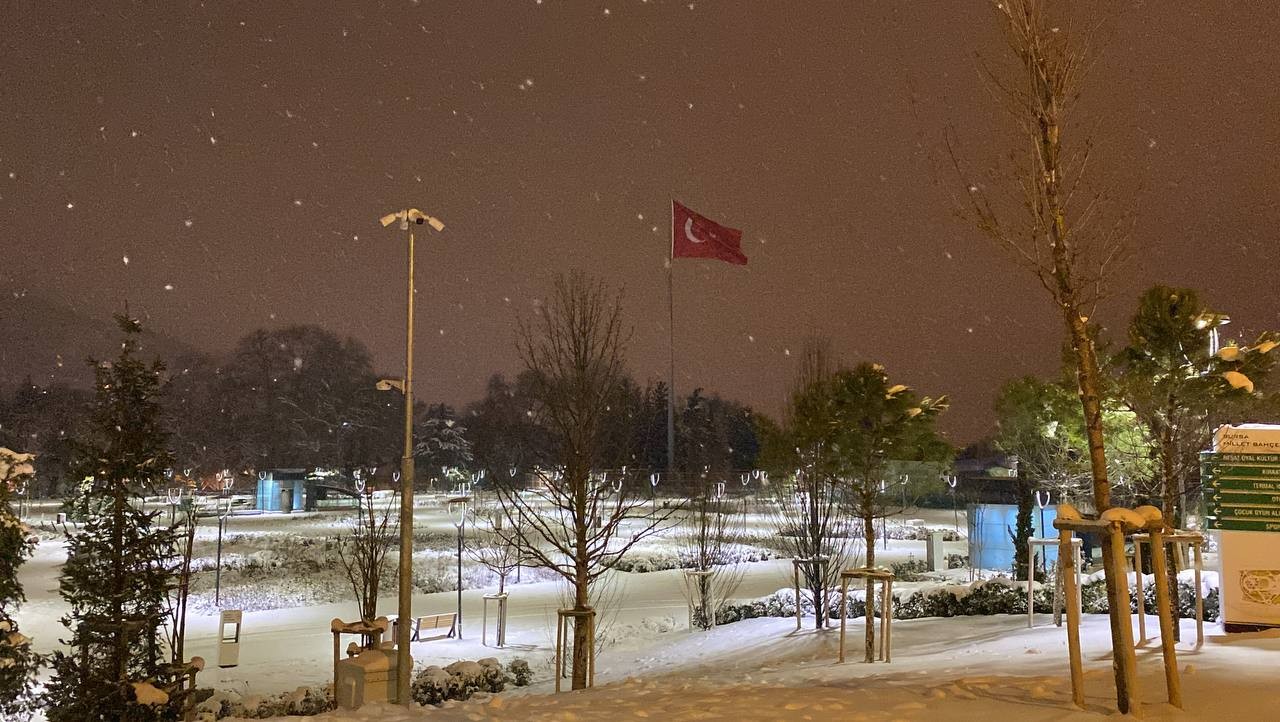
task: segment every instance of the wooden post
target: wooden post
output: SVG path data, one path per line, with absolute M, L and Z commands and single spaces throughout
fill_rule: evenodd
M 1127 585 L 1116 579 L 1116 584 L 1109 584 L 1109 614 L 1114 644 L 1113 662 L 1116 684 L 1118 708 L 1121 714 L 1130 714 L 1140 718 L 1142 713 L 1138 698 L 1133 634 L 1130 619 L 1130 599 Z M 1118 574 L 1124 574 L 1127 567 L 1124 549 L 1124 538 L 1123 524 L 1117 520 L 1109 524 L 1107 535 L 1104 539 L 1104 553 L 1108 554 L 1111 562 L 1110 569 Z
M 891 634 L 893 610 L 892 584 L 893 578 L 890 574 L 883 581 L 882 606 L 882 628 L 881 639 L 883 652 L 882 656 L 885 663 L 891 663 Z
M 1068 568 L 1069 564 L 1067 560 L 1071 559 L 1073 532 L 1062 528 L 1059 532 L 1059 550 L 1058 554 L 1064 586 L 1064 595 L 1067 600 L 1067 632 L 1073 704 L 1083 709 L 1084 703 L 1083 673 L 1079 630 L 1082 610 L 1076 602 L 1078 581 L 1075 568 Z
M 1194 556 L 1194 576 L 1196 611 L 1197 627 L 1197 648 L 1201 647 L 1204 641 L 1203 628 L 1204 611 L 1201 582 L 1202 564 L 1202 553 L 1203 537 L 1201 540 L 1193 543 L 1192 547 Z
M 565 618 L 562 613 L 557 613 L 557 624 L 554 671 L 555 673 L 555 690 L 558 694 L 561 690 L 562 657 L 564 634 L 564 626 Z
M 847 602 L 848 594 L 849 578 L 842 571 L 841 578 L 841 596 L 840 627 L 839 644 L 838 663 L 843 663 L 845 660 L 845 648 L 846 630 L 847 612 L 848 606 Z
M 1134 554 L 1135 588 L 1137 603 L 1138 626 L 1139 632 L 1139 644 L 1145 644 L 1147 640 L 1145 625 L 1145 604 L 1144 581 L 1142 569 L 1142 541 L 1141 537 L 1146 535 L 1133 535 Z M 1153 550 L 1156 543 L 1152 540 L 1153 556 L 1157 553 Z M 1155 583 L 1160 586 L 1158 575 Z
M 802 619 L 800 589 L 800 560 L 793 560 L 793 567 L 796 611 L 796 632 L 802 629 Z
M 1031 562 L 1034 556 L 1033 552 L 1035 545 L 1032 538 L 1028 536 L 1027 545 L 1027 578 L 1026 582 L 1027 602 L 1027 620 L 1028 628 L 1034 628 L 1034 599 L 1033 595 L 1034 579 L 1034 575 Z
M 1173 631 L 1173 613 L 1168 585 L 1167 568 L 1162 530 L 1153 525 L 1150 531 L 1150 537 L 1156 600 L 1158 609 L 1162 649 L 1169 704 L 1180 709 L 1183 707 Z

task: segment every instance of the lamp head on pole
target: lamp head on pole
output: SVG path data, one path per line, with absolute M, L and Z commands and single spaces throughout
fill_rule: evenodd
M 436 232 L 442 232 L 444 228 L 443 222 L 436 218 L 427 214 L 416 208 L 409 208 L 384 215 L 379 220 L 383 227 L 387 227 L 396 221 L 400 221 L 400 230 L 408 230 L 411 221 L 418 225 L 429 224 Z

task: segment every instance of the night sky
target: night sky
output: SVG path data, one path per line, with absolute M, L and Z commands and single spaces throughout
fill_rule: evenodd
M 632 372 L 643 381 L 666 376 L 666 263 L 671 198 L 744 233 L 745 268 L 709 261 L 678 261 L 675 270 L 677 386 L 683 394 L 694 384 L 778 413 L 804 337 L 827 333 L 846 360 L 879 360 L 894 380 L 954 398 L 942 425 L 959 442 L 987 432 L 994 389 L 1011 376 L 1057 370 L 1062 324 L 1034 279 L 951 213 L 955 177 L 944 172 L 943 129 L 954 124 L 962 154 L 983 166 L 1017 142 L 980 77 L 975 51 L 999 58 L 1004 46 L 984 0 L 801 2 L 507 0 L 235 3 L 0 0 L 0 267 L 13 293 L 53 299 L 100 319 L 128 303 L 159 331 L 216 353 L 253 328 L 312 322 L 366 342 L 380 367 L 393 372 L 403 359 L 403 233 L 379 227 L 377 217 L 410 204 L 444 220 L 445 234 L 420 233 L 418 389 L 421 398 L 462 403 L 479 395 L 490 372 L 515 370 L 514 321 L 547 294 L 553 273 L 577 267 L 624 286 Z M 1280 138 L 1280 12 L 1266 2 L 1134 2 L 1088 19 L 1104 27 L 1075 127 L 1094 131 L 1096 171 L 1138 211 L 1131 262 L 1116 280 L 1100 318 L 1120 332 L 1140 290 L 1156 281 L 1196 286 L 1244 332 L 1280 327 L 1276 288 Z

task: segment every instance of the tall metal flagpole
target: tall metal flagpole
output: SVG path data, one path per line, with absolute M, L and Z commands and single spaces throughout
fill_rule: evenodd
M 669 376 L 667 422 L 667 450 L 668 472 L 673 475 L 675 470 L 674 452 L 675 448 L 674 413 L 675 394 L 674 377 L 674 316 L 673 293 L 674 241 L 674 210 L 675 202 L 672 198 L 671 215 L 671 245 L 669 254 L 668 269 L 669 333 Z

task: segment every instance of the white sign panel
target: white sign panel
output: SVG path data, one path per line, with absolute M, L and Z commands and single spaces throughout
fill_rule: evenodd
M 1220 579 L 1221 619 L 1227 624 L 1280 626 L 1280 538 L 1274 532 L 1221 530 L 1217 532 Z M 1280 454 L 1280 425 L 1247 424 L 1221 427 L 1214 434 L 1214 450 L 1219 453 L 1234 454 Z

